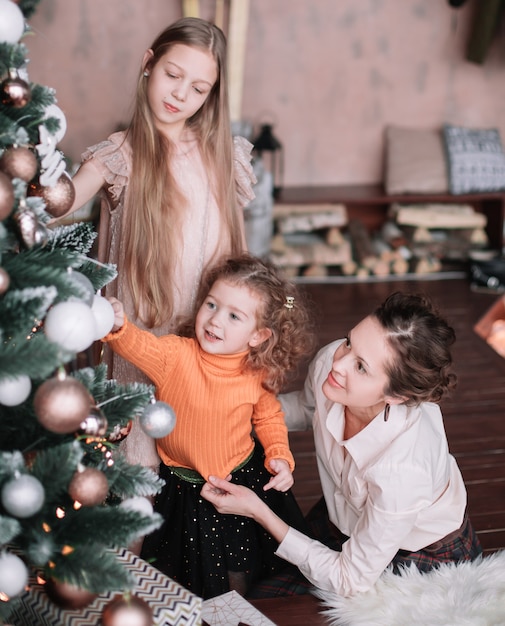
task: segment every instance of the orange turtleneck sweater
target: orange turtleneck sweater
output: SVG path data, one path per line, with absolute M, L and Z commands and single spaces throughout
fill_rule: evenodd
M 244 371 L 243 360 L 246 353 L 231 355 L 212 355 L 202 350 L 196 340 L 172 335 L 157 337 L 150 332 L 141 330 L 125 319 L 124 327 L 102 339 L 117 353 L 141 369 L 155 383 L 157 399 L 168 403 L 176 414 L 176 426 L 168 436 L 157 440 L 158 455 L 166 465 L 189 468 L 197 471 L 206 479 L 210 474 L 224 478 L 247 458 L 253 450 L 252 426 L 265 451 L 265 466 L 268 470 L 270 459 L 284 459 L 294 470 L 294 460 L 289 448 L 288 435 L 281 406 L 275 395 L 261 387 L 261 373 Z

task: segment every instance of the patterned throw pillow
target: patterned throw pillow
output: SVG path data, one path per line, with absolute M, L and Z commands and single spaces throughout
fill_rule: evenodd
M 476 192 L 488 192 L 505 190 L 505 156 L 498 129 L 475 129 L 457 126 L 445 125 L 443 129 L 444 141 L 448 163 L 449 181 L 450 190 L 452 194 L 460 194 Z

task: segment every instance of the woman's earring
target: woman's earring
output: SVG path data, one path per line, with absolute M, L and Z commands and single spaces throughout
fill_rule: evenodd
M 384 422 L 387 422 L 389 418 L 389 415 L 390 407 L 389 403 L 386 403 L 384 410 Z
M 148 77 L 149 75 L 149 73 L 146 69 L 143 73 L 144 78 L 145 77 Z

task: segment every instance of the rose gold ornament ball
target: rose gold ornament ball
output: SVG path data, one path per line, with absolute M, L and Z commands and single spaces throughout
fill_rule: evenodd
M 95 468 L 88 467 L 83 470 L 76 471 L 68 486 L 68 492 L 72 499 L 78 501 L 84 506 L 95 506 L 101 504 L 107 496 L 109 487 L 107 478 L 103 472 Z
M 13 146 L 6 149 L 0 158 L 0 170 L 12 178 L 16 177 L 28 182 L 32 181 L 38 170 L 38 163 L 37 158 L 32 150 L 26 147 L 20 146 Z
M 14 204 L 14 190 L 11 179 L 4 172 L 0 171 L 0 220 L 3 220 L 9 216 L 12 211 Z
M 60 434 L 72 433 L 78 430 L 80 425 L 88 416 L 91 405 L 91 398 L 89 393 L 82 383 L 69 376 L 62 379 L 58 377 L 49 379 L 42 383 L 35 393 L 33 406 L 39 422 L 49 431 Z
M 21 78 L 17 74 L 13 74 L 0 83 L 0 99 L 2 104 L 16 108 L 21 108 L 30 102 L 32 96 L 29 84 Z
M 49 579 L 44 586 L 44 589 L 50 599 L 58 606 L 65 609 L 80 609 L 86 607 L 96 598 L 97 594 L 91 592 L 66 582 L 53 579 Z
M 75 188 L 71 178 L 67 172 L 64 171 L 54 186 L 43 186 L 38 182 L 31 183 L 28 188 L 27 195 L 40 197 L 45 201 L 46 207 L 46 211 L 52 216 L 57 218 L 62 216 L 69 210 L 73 203 L 75 198 Z
M 0 267 L 0 295 L 2 295 L 7 292 L 8 289 L 10 285 L 10 277 L 8 273 L 4 268 Z
M 117 595 L 103 608 L 101 626 L 138 626 L 153 626 L 153 614 L 151 609 L 147 603 L 139 597 L 134 595 L 129 597 L 120 595 Z

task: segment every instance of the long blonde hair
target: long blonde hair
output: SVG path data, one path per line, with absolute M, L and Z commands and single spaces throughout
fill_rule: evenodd
M 170 166 L 171 144 L 156 128 L 147 97 L 147 84 L 141 67 L 138 78 L 133 115 L 125 136 L 132 148 L 132 168 L 127 197 L 127 219 L 123 225 L 124 246 L 126 251 L 125 269 L 131 292 L 136 314 L 149 328 L 158 326 L 173 319 L 173 280 L 175 260 L 180 249 L 180 226 L 187 203 L 174 178 Z M 183 18 L 171 25 L 159 34 L 151 46 L 153 55 L 149 62 L 150 70 L 173 45 L 182 44 L 210 51 L 217 65 L 218 77 L 204 104 L 186 123 L 198 139 L 203 162 L 224 224 L 223 238 L 228 238 L 232 254 L 242 250 L 242 236 L 233 168 L 233 149 L 228 102 L 226 70 L 226 38 L 217 26 L 198 18 Z

